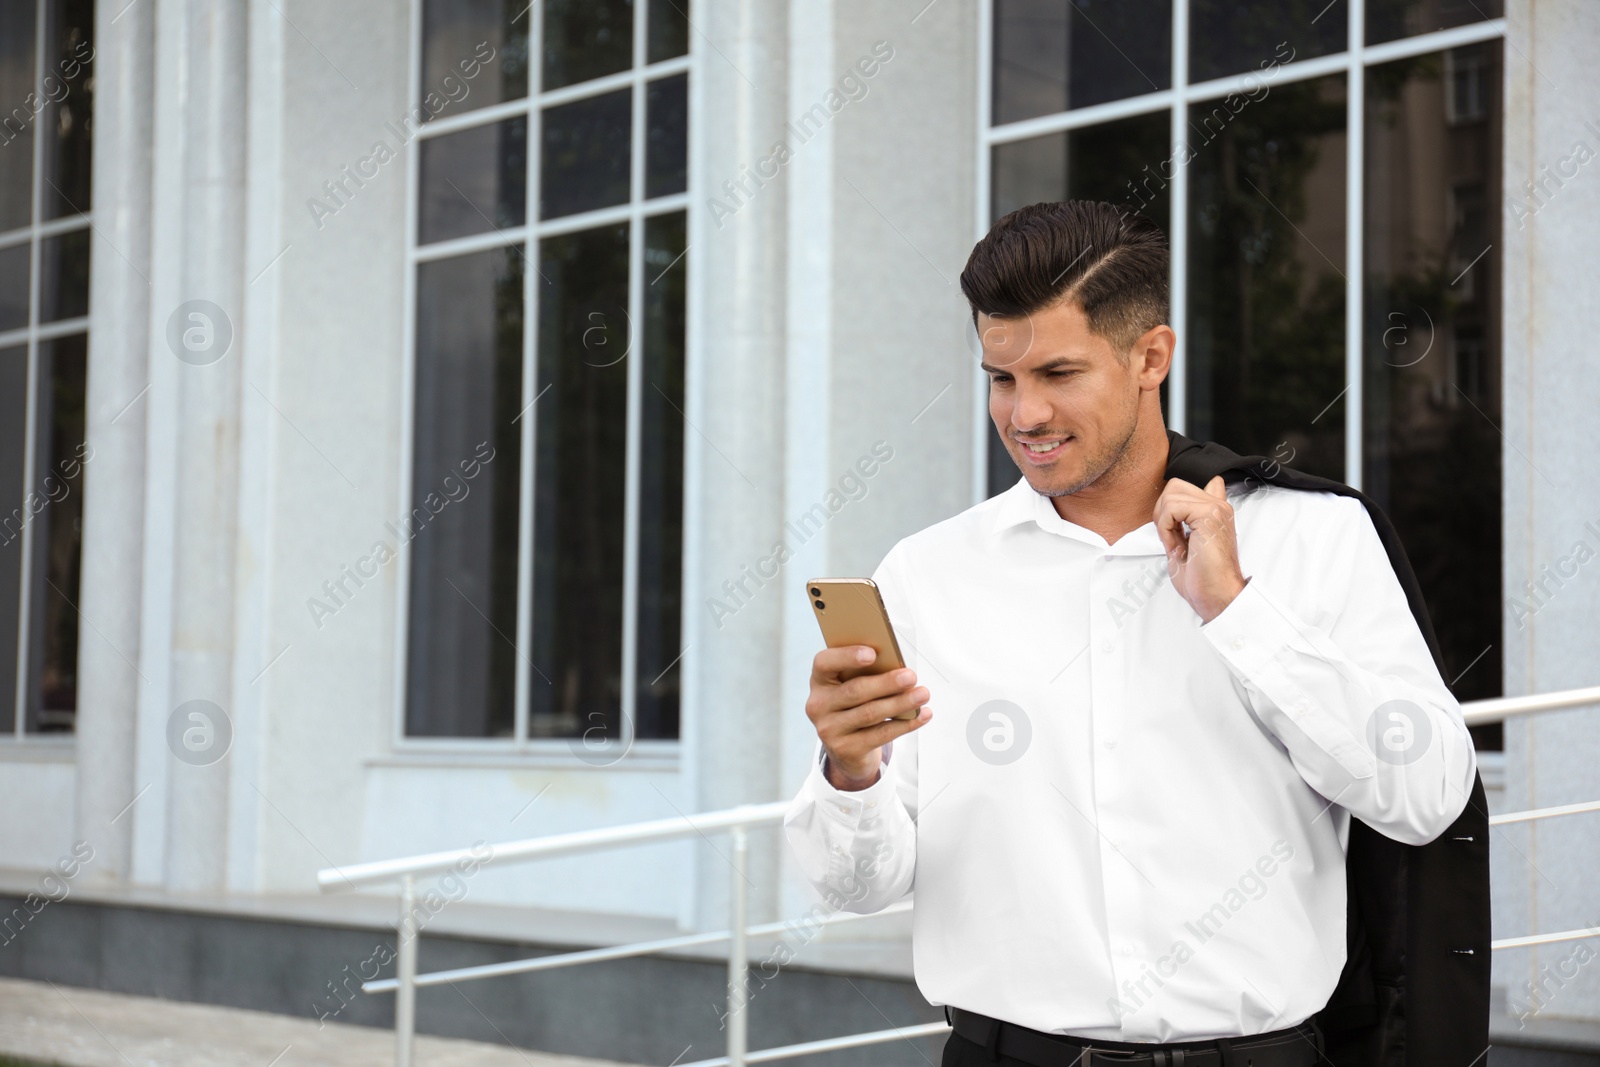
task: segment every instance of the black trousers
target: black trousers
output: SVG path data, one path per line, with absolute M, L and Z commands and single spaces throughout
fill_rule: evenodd
M 1004 1055 L 992 1058 L 985 1047 L 952 1031 L 944 1047 L 940 1067 L 1033 1067 L 1031 1062 Z M 1327 1060 L 1319 1050 L 1320 1034 L 1315 1042 L 1308 1038 L 1303 1048 L 1297 1046 L 1287 1050 L 1281 1049 L 1268 1062 L 1276 1063 L 1291 1062 L 1309 1067 L 1318 1067 Z M 1237 1049 L 1234 1055 L 1239 1064 L 1249 1063 L 1253 1059 L 1264 1059 L 1259 1051 L 1254 1054 L 1244 1049 Z M 1100 1056 L 1115 1057 L 1119 1053 L 1103 1051 Z M 1217 1056 L 1208 1056 L 1208 1062 L 1215 1063 Z M 1118 1047 L 1121 1043 L 1109 1042 L 1111 1046 Z M 1097 1056 L 1097 1062 L 1102 1063 L 1106 1060 Z

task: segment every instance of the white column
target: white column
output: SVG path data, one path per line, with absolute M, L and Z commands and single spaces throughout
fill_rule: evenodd
M 237 341 L 243 304 L 244 182 L 246 135 L 246 6 L 192 0 L 182 8 L 186 35 L 182 58 L 188 69 L 180 88 L 183 131 L 181 262 L 175 264 L 181 307 L 201 299 L 222 309 L 217 321 L 206 323 L 184 317 L 184 322 L 233 334 L 233 346 L 219 358 L 185 360 L 179 374 L 169 707 L 193 700 L 212 701 L 227 715 L 232 682 L 235 553 L 238 488 L 241 358 Z M 165 880 L 169 889 L 184 891 L 218 889 L 224 884 L 229 761 L 198 764 L 169 759 Z M 177 309 L 157 308 L 162 318 Z
M 747 577 L 781 535 L 784 483 L 785 191 L 789 176 L 751 177 L 776 143 L 786 140 L 786 5 L 755 0 L 702 5 L 692 46 L 696 55 L 691 81 L 691 278 L 686 455 L 685 583 L 685 718 L 683 735 L 688 787 L 679 803 L 686 810 L 710 810 L 758 799 L 771 792 L 778 749 L 782 595 L 776 586 L 790 575 L 762 583 Z M 712 928 L 726 920 L 725 861 L 702 845 L 686 917 Z M 714 596 L 735 609 L 717 622 L 709 602 Z M 731 596 L 723 584 L 744 581 L 744 591 Z
M 96 111 L 92 182 L 96 225 L 91 238 L 92 292 L 88 374 L 87 435 L 93 455 L 86 466 L 80 608 L 87 623 L 80 630 L 75 837 L 93 846 L 97 854 L 84 876 L 101 881 L 124 880 L 128 873 L 132 818 L 123 812 L 139 791 L 134 778 L 134 724 L 140 680 L 134 665 L 139 658 L 147 401 L 151 176 L 153 9 L 148 3 L 122 11 L 124 0 L 102 0 L 97 4 L 95 49 Z

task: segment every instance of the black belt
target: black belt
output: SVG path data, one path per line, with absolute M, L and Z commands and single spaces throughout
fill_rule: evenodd
M 1041 1032 L 954 1007 L 945 1010 L 955 1034 L 986 1049 L 992 1060 L 1004 1056 L 1038 1067 L 1239 1067 L 1311 1067 L 1320 1061 L 1321 1034 L 1310 1020 L 1296 1027 L 1248 1037 L 1159 1044 L 1123 1043 Z

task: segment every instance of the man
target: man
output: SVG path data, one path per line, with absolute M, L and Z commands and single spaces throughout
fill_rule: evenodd
M 786 833 L 809 879 L 852 911 L 873 912 L 915 890 L 914 959 L 919 989 L 954 1020 L 944 1064 L 1031 1064 L 1122 1062 L 1199 1067 L 1306 1067 L 1324 1060 L 1314 1020 L 1338 987 L 1348 954 L 1346 859 L 1353 828 L 1411 847 L 1433 842 L 1460 817 L 1478 783 L 1472 741 L 1407 600 L 1415 581 L 1390 563 L 1391 532 L 1350 489 L 1297 474 L 1295 489 L 1211 477 L 1199 485 L 1167 475 L 1177 450 L 1163 423 L 1159 394 L 1177 339 L 1167 323 L 1168 246 L 1153 223 L 1104 203 L 1037 204 L 1007 216 L 975 247 L 961 279 L 981 338 L 992 420 L 1023 477 L 1008 491 L 897 543 L 875 573 L 908 669 L 841 680 L 873 655 L 868 648 L 827 649 L 816 656 L 806 710 L 821 740 L 819 759 L 786 818 Z M 1372 951 L 1404 958 L 1404 920 L 1392 919 Z M 1404 1048 L 1404 1000 L 1374 1010 L 1400 1018 L 1381 1040 Z M 1405 866 L 1394 879 L 1404 909 Z

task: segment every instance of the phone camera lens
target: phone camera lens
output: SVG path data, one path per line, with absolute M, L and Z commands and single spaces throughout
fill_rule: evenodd
M 817 609 L 821 610 L 825 610 L 825 603 L 819 599 L 814 602 Z
M 814 598 L 816 597 L 820 597 L 821 593 L 820 589 L 816 587 L 812 587 L 810 590 L 811 594 Z

